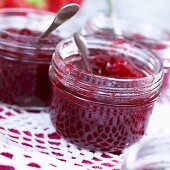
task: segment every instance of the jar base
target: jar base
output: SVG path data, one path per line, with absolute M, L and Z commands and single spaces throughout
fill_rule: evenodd
M 72 140 L 65 137 L 63 137 L 63 136 L 58 133 L 56 133 L 60 135 L 58 136 L 62 136 L 60 137 L 67 142 L 69 146 L 69 143 L 76 146 L 79 149 L 83 149 L 88 150 L 92 152 L 107 152 L 111 153 L 115 155 L 121 155 L 124 149 L 125 149 L 131 145 L 132 144 L 128 144 L 123 147 L 119 148 L 117 148 L 113 146 L 112 145 L 112 149 L 110 145 L 110 147 L 99 146 L 101 147 L 97 146 L 94 146 L 94 144 L 91 145 L 86 143 L 86 145 L 83 141 L 82 143 L 77 141 L 76 143 L 76 141 L 72 141 Z

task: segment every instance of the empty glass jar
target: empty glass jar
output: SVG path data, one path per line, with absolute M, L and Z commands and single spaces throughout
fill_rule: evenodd
M 125 151 L 124 159 L 121 170 L 169 170 L 170 168 L 170 137 L 169 135 L 165 136 L 160 136 L 151 137 L 147 137 L 139 142 L 138 142 Z

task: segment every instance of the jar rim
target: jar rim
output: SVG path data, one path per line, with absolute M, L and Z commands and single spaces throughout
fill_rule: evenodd
M 150 53 L 150 55 L 154 56 L 154 57 L 157 61 L 158 64 L 159 62 L 159 67 L 157 67 L 157 71 L 153 74 L 150 74 L 150 75 L 146 77 L 136 78 L 127 78 L 129 79 L 114 78 L 102 76 L 97 75 L 89 73 L 83 70 L 81 70 L 82 73 L 87 76 L 91 76 L 102 79 L 103 80 L 111 80 L 125 82 L 138 81 L 142 81 L 146 79 L 154 79 L 152 78 L 158 75 L 162 72 L 163 74 L 163 65 L 162 61 L 158 55 L 152 51 L 150 50 L 142 44 L 134 41 L 133 42 L 134 43 L 140 47 L 145 49 L 146 51 Z M 60 62 L 62 66 L 66 66 L 66 62 L 62 59 L 61 54 L 59 51 L 66 45 L 70 42 L 73 43 L 75 43 L 74 42 L 73 38 L 68 38 L 70 39 L 67 39 L 60 41 L 57 45 L 55 49 L 55 53 L 56 53 L 60 60 Z M 107 41 L 109 40 L 103 39 L 104 37 L 99 35 L 95 36 L 96 41 L 97 40 Z M 93 35 L 87 35 L 83 37 L 85 37 L 87 41 L 93 38 L 95 37 Z M 129 42 L 132 42 L 131 40 L 126 37 L 121 36 Z M 75 71 L 80 71 L 80 69 L 76 67 L 74 67 Z M 116 37 L 119 38 L 119 36 Z M 53 59 L 54 61 L 56 60 L 54 59 Z
M 132 51 L 127 53 L 128 42 L 126 47 L 122 45 L 125 49 L 119 52 L 117 46 L 121 46 L 119 42 L 116 41 L 117 45 L 114 50 L 113 45 L 113 39 L 104 39 L 107 37 L 100 36 L 96 37 L 92 36 L 86 36 L 87 43 L 87 47 L 93 49 L 99 49 L 99 55 L 101 50 L 111 51 L 108 48 L 109 46 L 114 53 L 123 54 L 123 55 L 131 57 L 135 60 L 137 60 L 139 65 L 135 65 L 140 69 L 144 66 L 143 71 L 147 72 L 149 75 L 145 77 L 137 78 L 132 78 L 122 79 L 96 75 L 82 70 L 82 69 L 75 66 L 73 64 L 69 65 L 69 59 L 65 61 L 66 58 L 78 54 L 78 50 L 73 38 L 67 39 L 60 42 L 56 47 L 55 52 L 52 57 L 52 61 L 51 66 L 49 70 L 49 74 L 52 84 L 57 86 L 60 84 L 72 93 L 72 92 L 76 92 L 79 97 L 84 96 L 82 97 L 88 98 L 89 94 L 95 101 L 106 102 L 113 105 L 115 98 L 115 104 L 127 106 L 128 105 L 141 104 L 141 100 L 145 104 L 151 103 L 157 99 L 160 93 L 160 88 L 162 83 L 163 77 L 163 64 L 161 60 L 157 55 L 138 43 L 134 43 L 133 41 L 129 40 L 133 45 L 139 45 L 137 49 L 138 53 L 136 53 L 135 48 L 130 46 Z M 143 50 L 139 50 L 141 46 Z M 150 55 L 146 54 L 147 51 Z
M 21 16 L 27 16 L 30 14 L 34 14 L 38 16 L 45 15 L 53 17 L 52 20 L 55 16 L 55 14 L 51 12 L 47 11 L 39 10 L 40 9 L 23 8 L 4 8 L 0 9 L 0 15 L 12 16 L 13 15 L 17 16 L 18 15 L 19 17 L 21 13 Z M 4 30 L 0 30 L 0 33 L 3 34 L 3 33 L 14 38 L 18 38 L 29 39 L 34 42 L 38 42 L 39 37 L 37 36 L 34 37 L 34 36 L 23 35 L 6 31 Z M 25 46 L 25 44 L 19 42 L 15 42 L 15 45 L 12 41 L 11 44 L 8 40 L 8 44 L 13 47 L 17 48 L 18 47 L 22 49 L 31 50 L 36 50 L 37 48 L 34 43 L 29 45 Z M 45 51 L 51 51 L 55 49 L 55 47 L 47 47 L 45 46 L 40 48 L 42 49 L 40 50 Z M 53 34 L 58 37 L 62 39 L 61 33 L 58 31 L 54 31 Z M 53 38 L 50 38 L 50 41 L 55 42 L 56 42 L 56 37 L 51 37 Z M 42 40 L 48 41 L 49 39 L 49 38 L 43 38 L 45 39 L 40 39 L 40 45 Z M 2 43 L 4 43 L 6 44 L 4 40 Z

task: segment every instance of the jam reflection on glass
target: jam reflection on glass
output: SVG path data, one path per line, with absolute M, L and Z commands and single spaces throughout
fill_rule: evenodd
M 50 95 L 50 83 L 48 75 L 48 71 L 50 63 L 53 50 L 56 45 L 61 39 L 60 35 L 52 34 L 46 38 L 42 40 L 37 45 L 37 38 L 42 32 L 31 29 L 23 28 L 10 27 L 0 31 L 0 35 L 2 42 L 2 48 L 0 48 L 0 92 L 1 90 L 0 97 L 0 101 L 6 103 L 26 107 L 45 107 L 49 105 Z
M 145 63 L 137 59 L 121 53 L 107 50 L 102 50 L 97 48 L 95 49 L 90 49 L 88 58 L 93 74 L 89 73 L 84 75 L 85 71 L 84 65 L 79 55 L 71 55 L 67 58 L 63 57 L 65 62 L 65 71 L 59 69 L 63 66 L 58 53 L 53 56 L 52 63 L 49 74 L 53 85 L 53 96 L 50 110 L 51 114 L 51 119 L 58 133 L 67 140 L 79 146 L 93 150 L 112 151 L 119 151 L 138 140 L 144 135 L 153 106 L 154 101 L 159 95 L 159 90 L 157 89 L 152 95 L 147 93 L 146 89 L 143 89 L 144 84 L 136 80 L 148 78 L 146 76 L 153 74 L 153 70 Z M 135 92 L 139 90 L 139 94 Z M 152 89 L 149 93 L 153 93 Z

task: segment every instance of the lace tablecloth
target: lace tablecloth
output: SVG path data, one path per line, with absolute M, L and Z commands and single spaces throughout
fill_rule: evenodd
M 12 108 L 8 106 L 1 104 L 0 107 L 0 170 L 32 170 L 36 169 L 45 170 L 70 170 L 74 169 L 75 170 L 79 169 L 92 170 L 104 169 L 105 170 L 116 170 L 120 169 L 122 159 L 123 155 L 115 155 L 111 153 L 91 152 L 87 150 L 79 148 L 74 145 L 69 143 L 56 134 L 54 129 L 50 121 L 48 112 L 44 111 L 40 113 L 31 113 L 16 107 L 17 108 Z M 170 96 L 166 96 L 157 102 L 154 109 L 150 122 L 147 133 L 148 134 L 170 133 L 170 126 L 169 121 L 170 117 L 168 111 L 170 109 L 168 97 Z

